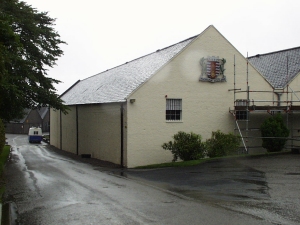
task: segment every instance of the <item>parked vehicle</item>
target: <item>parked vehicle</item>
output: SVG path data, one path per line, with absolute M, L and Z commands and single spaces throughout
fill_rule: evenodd
M 42 130 L 41 128 L 33 127 L 29 129 L 28 136 L 29 143 L 38 142 L 36 143 L 41 143 L 42 139 L 43 139 Z

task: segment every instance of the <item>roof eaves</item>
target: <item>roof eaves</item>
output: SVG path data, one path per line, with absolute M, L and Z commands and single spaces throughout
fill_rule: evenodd
M 125 99 L 121 101 L 114 101 L 98 102 L 89 102 L 88 105 L 95 105 L 108 104 L 119 103 L 123 103 L 127 101 L 127 99 Z M 87 103 L 75 103 L 71 104 L 66 105 L 68 106 L 74 106 L 87 105 Z
M 77 81 L 69 88 L 59 96 L 60 98 L 69 91 L 81 81 L 79 80 Z
M 254 58 L 258 57 L 263 56 L 274 54 L 285 52 L 287 52 L 293 50 L 300 49 L 300 45 L 299 47 L 296 47 L 282 50 L 271 52 L 262 54 L 258 54 L 251 56 L 248 57 L 248 59 Z

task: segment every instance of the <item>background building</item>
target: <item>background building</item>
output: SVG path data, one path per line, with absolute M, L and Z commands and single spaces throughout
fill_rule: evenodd
M 9 122 L 11 123 L 6 123 L 5 126 L 6 133 L 19 134 L 28 134 L 29 128 L 32 127 L 41 127 L 44 133 L 45 132 L 49 132 L 50 130 L 50 117 L 49 108 L 47 107 L 43 107 L 39 109 L 28 109 L 26 110 L 23 118 L 18 120 L 18 119 Z

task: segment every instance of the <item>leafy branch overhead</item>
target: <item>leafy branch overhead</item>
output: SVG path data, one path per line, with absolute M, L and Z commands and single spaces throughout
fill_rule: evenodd
M 64 54 L 59 45 L 66 43 L 60 39 L 60 35 L 54 30 L 55 20 L 49 17 L 46 12 L 39 12 L 24 2 L 17 0 L 1 0 L 0 5 L 0 99 L 0 108 L 6 110 L 1 110 L 0 117 L 7 121 L 21 116 L 23 109 L 45 106 L 49 106 L 67 113 L 67 107 L 63 105 L 63 102 L 56 93 L 54 85 L 61 81 L 48 77 L 47 68 L 53 67 L 58 58 Z

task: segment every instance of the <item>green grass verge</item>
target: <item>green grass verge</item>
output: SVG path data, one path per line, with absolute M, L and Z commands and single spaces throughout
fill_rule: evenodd
M 5 145 L 2 151 L 1 150 L 0 159 L 0 203 L 2 203 L 2 197 L 5 190 L 5 184 L 4 180 L 3 175 L 4 166 L 8 159 L 10 151 L 10 147 L 9 145 Z
M 137 169 L 150 169 L 157 168 L 176 167 L 184 167 L 193 166 L 210 161 L 221 160 L 226 159 L 245 158 L 250 158 L 259 157 L 276 155 L 285 154 L 289 154 L 292 152 L 288 151 L 284 151 L 280 152 L 272 152 L 253 154 L 250 155 L 246 154 L 237 155 L 221 157 L 210 158 L 206 158 L 198 160 L 185 161 L 177 162 L 172 162 L 159 164 L 155 164 L 143 166 L 134 167 Z

